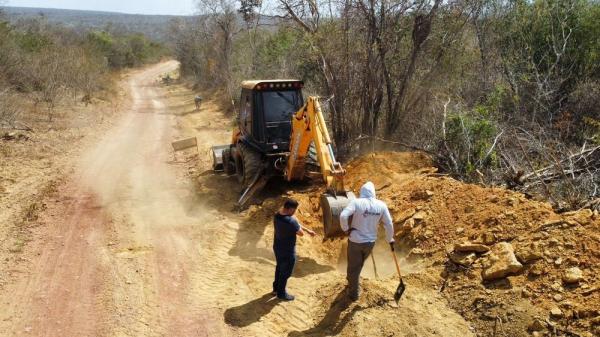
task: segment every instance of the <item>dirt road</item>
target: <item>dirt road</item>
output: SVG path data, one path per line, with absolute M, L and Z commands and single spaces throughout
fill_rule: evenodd
M 0 336 L 280 336 L 285 335 L 406 336 L 472 336 L 468 324 L 457 314 L 449 309 L 442 298 L 432 289 L 411 285 L 398 309 L 390 301 L 396 279 L 367 280 L 364 296 L 358 303 L 349 304 L 341 297 L 344 279 L 330 257 L 341 252 L 326 252 L 319 238 L 302 238 L 299 263 L 289 286 L 298 299 L 290 303 L 277 302 L 270 294 L 274 261 L 270 248 L 272 231 L 268 225 L 275 205 L 269 202 L 244 214 L 231 212 L 237 189 L 234 180 L 211 172 L 207 151 L 212 144 L 228 142 L 230 124 L 213 101 L 207 100 L 199 112 L 193 111 L 193 94 L 180 85 L 165 87 L 157 82 L 159 75 L 176 70 L 176 62 L 165 62 L 132 74 L 125 84 L 132 97 L 114 128 L 78 159 L 73 171 L 57 189 L 44 200 L 45 208 L 40 214 L 30 240 L 20 256 L 17 276 L 0 290 L 0 302 L 3 306 L 0 321 Z M 199 157 L 181 154 L 175 159 L 170 149 L 171 140 L 196 135 L 199 141 Z

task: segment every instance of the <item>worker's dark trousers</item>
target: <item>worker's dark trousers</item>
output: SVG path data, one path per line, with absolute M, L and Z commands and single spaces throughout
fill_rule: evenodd
M 275 277 L 273 284 L 273 291 L 276 292 L 278 297 L 284 297 L 286 294 L 286 287 L 288 279 L 292 274 L 295 265 L 296 259 L 295 254 L 285 253 L 275 251 L 276 260 L 276 264 Z
M 348 295 L 352 298 L 357 298 L 359 293 L 359 277 L 365 261 L 371 253 L 375 244 L 374 242 L 360 243 L 355 243 L 351 241 L 348 241 L 347 257 L 348 261 L 347 269 Z

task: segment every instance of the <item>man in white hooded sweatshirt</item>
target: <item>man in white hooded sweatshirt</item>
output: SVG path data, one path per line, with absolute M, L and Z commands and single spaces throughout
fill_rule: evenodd
M 345 209 L 340 213 L 340 221 L 342 230 L 349 233 L 349 238 L 347 254 L 348 264 L 347 269 L 348 291 L 348 295 L 352 301 L 358 300 L 359 290 L 359 279 L 361 271 L 365 261 L 371 253 L 377 238 L 378 226 L 379 222 L 383 220 L 387 240 L 392 246 L 394 242 L 393 222 L 387 206 L 383 201 L 376 199 L 375 188 L 373 183 L 369 181 L 362 186 L 360 192 L 360 197 L 351 201 Z M 352 215 L 352 220 L 349 227 L 348 220 Z

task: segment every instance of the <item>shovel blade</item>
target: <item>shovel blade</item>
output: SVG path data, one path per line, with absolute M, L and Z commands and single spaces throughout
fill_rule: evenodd
M 400 284 L 398 286 L 394 295 L 394 299 L 397 305 L 405 290 L 405 285 L 403 281 L 404 280 L 400 280 Z

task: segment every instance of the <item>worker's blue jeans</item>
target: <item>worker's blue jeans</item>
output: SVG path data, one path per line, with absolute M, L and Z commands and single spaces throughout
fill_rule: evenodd
M 276 292 L 278 297 L 284 297 L 286 294 L 286 287 L 288 278 L 292 275 L 296 260 L 296 257 L 294 253 L 284 252 L 286 253 L 275 251 L 276 260 L 276 264 L 275 277 L 273 284 L 273 291 Z

